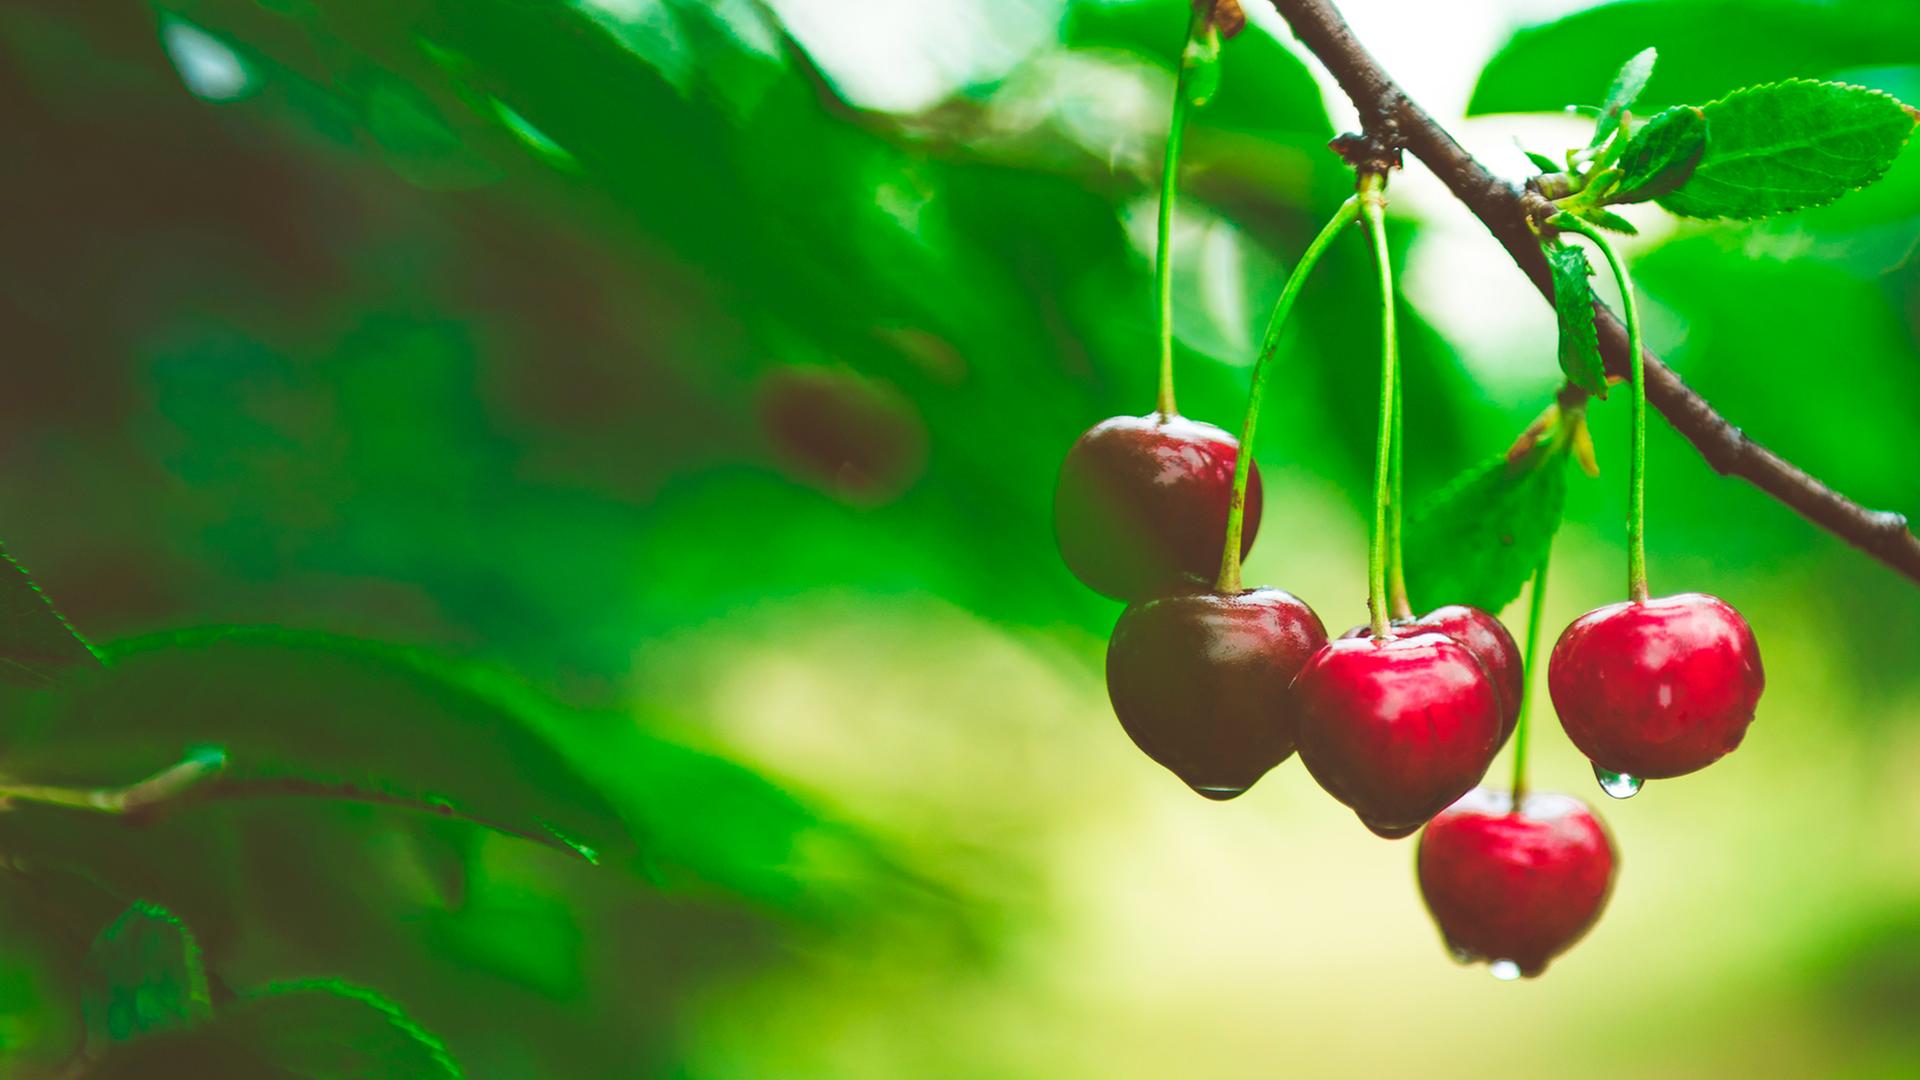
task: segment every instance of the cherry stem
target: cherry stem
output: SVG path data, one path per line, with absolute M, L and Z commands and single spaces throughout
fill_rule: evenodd
M 1398 361 L 1393 278 L 1384 219 L 1384 174 L 1369 171 L 1361 177 L 1358 196 L 1362 215 L 1370 234 L 1378 269 L 1382 338 L 1381 384 L 1374 484 L 1374 514 L 1369 543 L 1369 607 L 1372 634 L 1376 643 L 1392 639 L 1387 599 L 1387 529 Z
M 1619 286 L 1627 332 L 1631 379 L 1631 445 L 1627 533 L 1628 555 L 1628 595 L 1633 602 L 1645 601 L 1649 596 L 1645 552 L 1645 450 L 1647 419 L 1647 399 L 1645 387 L 1645 361 L 1640 320 L 1631 279 L 1624 263 L 1603 233 L 1570 215 L 1556 215 L 1550 223 L 1581 234 L 1590 240 L 1605 258 Z
M 1358 217 L 1358 196 L 1346 200 L 1310 243 L 1290 273 L 1272 311 L 1252 373 L 1248 404 L 1241 432 L 1220 569 L 1215 584 L 1216 593 L 1233 594 L 1241 589 L 1241 553 L 1246 491 L 1253 461 L 1252 447 L 1257 423 L 1273 359 L 1279 350 L 1282 333 L 1300 292 L 1312 271 L 1338 234 Z
M 1157 412 L 1166 418 L 1176 414 L 1173 343 L 1173 297 L 1171 256 L 1172 222 L 1177 193 L 1178 170 L 1190 102 L 1189 83 L 1191 67 L 1186 57 L 1195 39 L 1210 28 L 1211 4 L 1195 4 L 1192 11 L 1178 62 L 1169 129 L 1165 147 L 1156 236 L 1155 283 L 1158 304 L 1159 368 Z
M 1402 548 L 1404 509 L 1403 459 L 1404 455 L 1404 380 L 1396 377 L 1393 400 L 1393 429 L 1391 439 L 1391 469 L 1389 503 L 1387 584 L 1390 612 L 1396 619 L 1411 619 L 1413 615 L 1406 584 Z
M 1531 706 L 1530 685 L 1536 670 L 1536 659 L 1544 609 L 1544 599 L 1550 549 L 1543 557 L 1533 576 L 1529 602 L 1529 615 L 1523 654 L 1521 701 L 1514 734 L 1514 759 L 1512 789 L 1513 810 L 1519 812 L 1526 786 L 1526 764 Z
M 181 797 L 225 768 L 227 759 L 223 751 L 209 749 L 193 752 L 184 760 L 133 784 L 122 787 L 93 789 L 46 785 L 6 783 L 0 786 L 0 803 L 17 800 L 116 814 L 133 814 Z

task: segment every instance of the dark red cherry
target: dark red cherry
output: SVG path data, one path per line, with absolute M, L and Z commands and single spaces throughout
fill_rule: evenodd
M 1709 765 L 1740 745 L 1765 685 L 1758 645 L 1747 623 L 1732 607 L 1712 596 L 1692 593 L 1602 607 L 1577 618 L 1562 634 L 1549 660 L 1549 691 L 1568 738 L 1600 768 L 1643 779 L 1681 776 Z
M 1064 562 L 1085 585 L 1109 597 L 1132 601 L 1198 588 L 1213 579 L 1220 564 L 1238 449 L 1237 441 L 1217 427 L 1175 415 L 1154 414 L 1142 417 L 1113 417 L 1094 426 L 1073 445 L 1062 467 L 1054 503 L 1055 534 Z M 1242 532 L 1242 554 L 1251 549 L 1261 515 L 1261 485 L 1257 466 L 1250 471 Z
M 1287 688 L 1309 657 L 1326 642 L 1323 623 L 1307 604 L 1279 589 L 1257 589 L 1230 595 L 1203 593 L 1171 596 L 1129 606 L 1116 625 L 1107 653 L 1107 681 L 1112 705 L 1124 729 L 1140 749 L 1205 797 L 1220 800 L 1237 796 L 1294 751 L 1295 720 Z
M 1487 674 L 1468 649 L 1440 633 L 1424 632 L 1379 642 L 1370 638 L 1333 640 L 1312 657 L 1294 682 L 1295 707 L 1299 716 L 1297 747 L 1304 765 L 1326 791 L 1354 810 L 1368 828 L 1387 839 L 1409 835 L 1479 782 L 1499 747 L 1501 727 L 1498 697 Z
M 1417 852 L 1417 874 L 1423 897 L 1451 952 L 1463 963 L 1489 962 L 1499 977 L 1538 976 L 1552 958 L 1565 951 L 1591 928 L 1606 902 L 1617 866 L 1608 832 L 1585 805 L 1568 795 L 1529 793 L 1516 813 L 1510 792 L 1476 789 L 1434 818 L 1422 833 Z
M 1446 605 L 1418 618 L 1393 621 L 1396 631 L 1404 634 L 1425 631 L 1439 632 L 1465 646 L 1488 674 L 1499 699 L 1502 728 L 1501 741 L 1502 745 L 1515 728 L 1524 691 L 1521 655 L 1512 636 L 1496 617 L 1480 609 L 1465 605 Z M 1367 638 L 1371 636 L 1370 625 L 1362 624 L 1342 633 L 1341 638 Z

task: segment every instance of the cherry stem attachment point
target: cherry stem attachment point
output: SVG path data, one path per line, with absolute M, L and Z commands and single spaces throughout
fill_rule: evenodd
M 1623 261 L 1604 234 L 1570 214 L 1556 214 L 1548 224 L 1583 235 L 1593 243 L 1607 261 L 1621 292 L 1623 315 L 1627 331 L 1631 379 L 1631 451 L 1629 471 L 1629 503 L 1627 529 L 1629 598 L 1636 602 L 1645 601 L 1649 595 L 1645 551 L 1645 473 L 1647 414 L 1644 353 L 1641 323 L 1631 279 Z
M 1241 554 L 1246 492 L 1253 461 L 1253 442 L 1264 393 L 1288 318 L 1312 270 L 1341 231 L 1359 216 L 1358 196 L 1348 198 L 1315 236 L 1290 273 L 1272 311 L 1253 370 L 1247 408 L 1241 431 L 1221 563 L 1214 590 L 1224 595 L 1241 591 Z
M 1361 213 L 1370 234 L 1378 270 L 1382 339 L 1381 383 L 1374 484 L 1374 514 L 1369 543 L 1369 608 L 1373 640 L 1383 642 L 1392 637 L 1387 597 L 1388 504 L 1390 487 L 1398 361 L 1393 277 L 1384 219 L 1384 173 L 1368 170 L 1360 179 L 1358 195 Z
M 1528 623 L 1523 653 L 1521 700 L 1513 738 L 1514 754 L 1512 788 L 1512 804 L 1515 812 L 1519 812 L 1526 788 L 1526 765 L 1531 707 L 1531 684 L 1536 671 L 1536 661 L 1544 608 L 1544 599 L 1550 553 L 1550 548 L 1536 569 L 1530 589 Z M 1545 467 L 1564 467 L 1558 462 L 1551 462 Z
M 1177 413 L 1174 380 L 1173 321 L 1173 298 L 1171 252 L 1173 211 L 1177 196 L 1178 172 L 1190 102 L 1190 65 L 1186 60 L 1186 55 L 1196 37 L 1207 32 L 1210 26 L 1211 4 L 1195 4 L 1191 13 L 1177 69 L 1169 129 L 1165 147 L 1156 233 L 1155 284 L 1158 305 L 1159 377 L 1156 409 L 1159 414 L 1170 417 Z

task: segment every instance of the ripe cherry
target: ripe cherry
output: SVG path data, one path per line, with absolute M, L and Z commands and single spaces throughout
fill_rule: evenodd
M 1326 791 L 1353 809 L 1368 828 L 1387 839 L 1407 836 L 1478 783 L 1498 749 L 1502 727 L 1498 695 L 1483 668 L 1466 647 L 1439 633 L 1429 631 L 1382 641 L 1355 638 L 1332 641 L 1310 659 L 1293 686 L 1299 720 L 1297 747 L 1304 765 Z
M 1141 417 L 1113 417 L 1092 427 L 1073 445 L 1062 467 L 1054 503 L 1055 534 L 1064 562 L 1083 583 L 1106 596 L 1131 601 L 1196 589 L 1211 580 L 1220 565 L 1239 444 L 1217 426 L 1159 413 Z M 1247 486 L 1241 547 L 1243 556 L 1251 548 L 1260 519 L 1261 489 L 1258 467 L 1251 468 Z
M 1117 624 L 1107 653 L 1107 681 L 1112 704 L 1121 724 L 1139 748 L 1202 795 L 1219 801 L 1237 796 L 1294 751 L 1295 723 L 1288 686 L 1305 663 L 1326 641 L 1323 623 L 1307 604 L 1279 589 L 1257 589 L 1229 595 L 1202 593 L 1166 597 L 1128 607 Z
M 1765 684 L 1756 640 L 1744 619 L 1725 602 L 1705 594 L 1692 593 L 1605 606 L 1579 617 L 1561 634 L 1549 662 L 1549 691 L 1569 739 L 1601 769 L 1644 779 L 1681 776 L 1707 766 L 1740 745 Z
M 1521 655 L 1513 637 L 1496 617 L 1478 608 L 1458 604 L 1444 606 L 1420 617 L 1393 621 L 1396 632 L 1406 634 L 1428 631 L 1441 633 L 1467 648 L 1489 676 L 1499 700 L 1502 745 L 1511 734 L 1516 724 L 1524 690 Z M 1370 638 L 1370 626 L 1363 624 L 1345 632 L 1341 638 Z
M 1527 793 L 1516 812 L 1510 792 L 1479 789 L 1468 794 L 1428 823 L 1417 848 L 1417 874 L 1423 897 L 1451 952 L 1464 963 L 1486 960 L 1500 977 L 1538 976 L 1550 960 L 1582 937 L 1596 921 L 1610 892 L 1617 861 L 1606 829 L 1584 804 L 1568 795 Z

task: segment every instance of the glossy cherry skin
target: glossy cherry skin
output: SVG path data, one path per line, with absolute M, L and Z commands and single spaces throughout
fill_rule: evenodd
M 1112 598 L 1131 601 L 1198 589 L 1214 578 L 1221 560 L 1239 443 L 1218 427 L 1176 416 L 1114 417 L 1097 424 L 1075 442 L 1062 467 L 1053 505 L 1056 540 L 1067 567 L 1087 586 Z M 1261 487 L 1258 468 L 1250 469 L 1242 531 L 1242 554 L 1250 550 L 1261 518 Z
M 1466 647 L 1480 663 L 1492 681 L 1499 700 L 1502 725 L 1501 742 L 1502 746 L 1515 728 L 1524 691 L 1522 658 L 1513 637 L 1496 617 L 1480 609 L 1465 605 L 1447 605 L 1416 618 L 1393 621 L 1394 630 L 1403 634 L 1430 631 L 1441 633 Z M 1341 638 L 1367 638 L 1371 636 L 1371 626 L 1363 624 L 1342 633 Z
M 1705 594 L 1692 593 L 1602 607 L 1577 618 L 1561 635 L 1549 660 L 1549 691 L 1568 738 L 1600 768 L 1644 779 L 1681 776 L 1709 765 L 1741 744 L 1764 687 L 1764 674 L 1756 640 L 1744 619 L 1725 602 Z
M 1355 811 L 1367 828 L 1388 839 L 1407 836 L 1478 783 L 1498 750 L 1501 728 L 1498 697 L 1485 671 L 1467 648 L 1435 631 L 1378 641 L 1369 638 L 1333 640 L 1311 658 L 1292 686 L 1299 718 L 1297 749 L 1305 766 L 1324 790 Z
M 1121 615 L 1106 655 L 1110 700 L 1123 727 L 1139 748 L 1205 797 L 1222 801 L 1240 794 L 1294 751 L 1295 720 L 1287 688 L 1310 656 L 1326 642 L 1323 623 L 1307 604 L 1279 589 L 1256 589 L 1228 596 L 1205 593 L 1172 596 L 1132 605 Z
M 1541 974 L 1548 962 L 1582 937 L 1598 919 L 1611 890 L 1617 862 L 1611 839 L 1599 820 L 1577 799 L 1560 794 L 1528 793 L 1515 813 L 1509 792 L 1476 789 L 1434 818 L 1421 835 L 1417 855 L 1417 875 L 1422 895 L 1451 952 L 1464 963 L 1510 961 L 1528 978 Z

